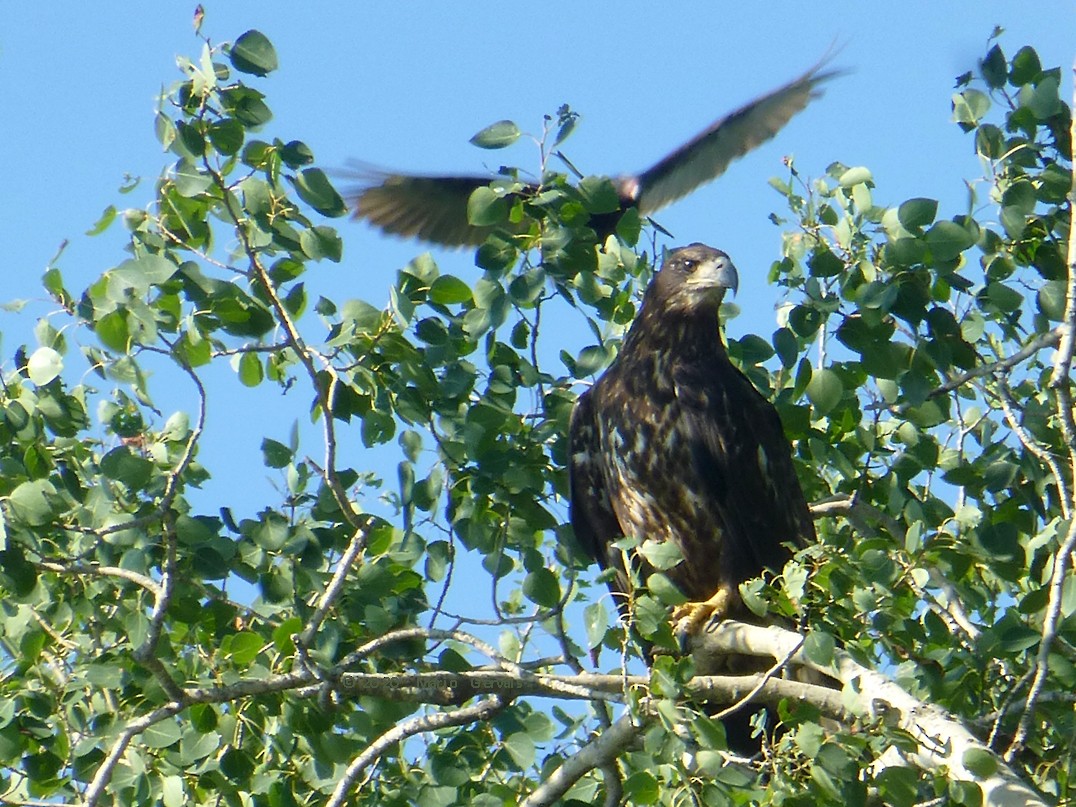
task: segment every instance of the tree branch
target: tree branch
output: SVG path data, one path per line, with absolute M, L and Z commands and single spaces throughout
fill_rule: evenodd
M 835 650 L 831 664 L 823 664 L 812 660 L 798 647 L 801 637 L 796 633 L 774 626 L 762 627 L 727 621 L 709 625 L 695 640 L 695 653 L 714 654 L 740 653 L 777 659 L 788 655 L 791 664 L 807 667 L 841 681 L 847 693 L 858 693 L 858 710 L 871 717 L 885 715 L 888 720 L 897 715 L 898 726 L 919 742 L 916 752 L 899 752 L 900 759 L 933 774 L 942 774 L 953 780 L 976 782 L 982 789 L 984 806 L 1005 807 L 1020 805 L 1027 807 L 1046 807 L 1047 803 L 1010 768 L 971 733 L 962 722 L 939 707 L 915 698 L 884 675 L 862 666 L 843 650 Z M 990 754 L 998 762 L 995 774 L 979 778 L 965 766 L 965 755 L 972 750 Z
M 521 803 L 521 807 L 544 807 L 558 802 L 571 787 L 590 770 L 604 767 L 614 762 L 620 753 L 626 749 L 646 726 L 648 722 L 637 722 L 633 715 L 629 713 L 624 715 L 576 753 L 569 757 Z
M 1056 391 L 1057 401 L 1056 409 L 1063 439 L 1069 451 L 1070 471 L 1076 480 L 1076 424 L 1073 413 L 1071 373 L 1073 353 L 1076 348 L 1076 173 L 1073 173 L 1069 194 L 1069 232 L 1067 250 L 1068 273 L 1063 335 L 1055 359 L 1049 387 Z M 1076 522 L 1070 521 L 1065 537 L 1054 556 L 1049 598 L 1044 618 L 1035 666 L 1035 674 L 1026 699 L 1025 708 L 1012 741 L 1005 753 L 1006 760 L 1012 760 L 1025 741 L 1037 699 L 1043 693 L 1049 669 L 1049 655 L 1057 635 L 1057 629 L 1061 616 L 1063 586 L 1071 564 L 1072 554 L 1076 546 Z M 1070 165 L 1074 163 L 1076 153 L 1076 116 L 1070 122 Z M 1069 501 L 1069 513 L 1076 509 Z M 1072 72 L 1076 76 L 1076 64 Z
M 33 563 L 38 569 L 65 574 L 69 573 L 90 575 L 102 577 L 113 577 L 126 580 L 139 586 L 147 591 L 155 597 L 159 596 L 160 590 L 159 584 L 151 578 L 138 572 L 114 566 L 103 565 L 92 562 L 78 561 L 59 561 L 42 559 Z
M 341 807 L 348 802 L 349 794 L 356 780 L 390 747 L 414 735 L 453 726 L 458 726 L 489 719 L 506 706 L 507 702 L 497 695 L 470 706 L 451 711 L 419 716 L 395 726 L 376 739 L 350 764 L 326 803 L 326 807 Z
M 1020 364 L 1033 355 L 1043 349 L 1063 344 L 1065 336 L 1070 333 L 1071 329 L 1064 326 L 1058 326 L 1054 330 L 1041 334 L 1015 353 L 1003 359 L 993 362 L 981 365 L 951 378 L 928 393 L 927 398 L 930 399 L 957 389 L 973 379 L 1002 372 Z

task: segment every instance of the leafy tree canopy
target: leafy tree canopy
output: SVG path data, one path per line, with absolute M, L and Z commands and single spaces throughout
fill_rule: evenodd
M 952 96 L 954 117 L 985 166 L 967 210 L 953 215 L 928 196 L 884 204 L 867 168 L 833 164 L 812 181 L 793 166 L 774 186 L 783 198 L 781 255 L 769 275 L 785 301 L 776 331 L 729 340 L 730 355 L 780 410 L 821 537 L 776 578 L 743 587 L 750 605 L 789 617 L 798 631 L 727 626 L 706 637 L 699 653 L 731 648 L 772 658 L 775 672 L 744 681 L 693 676 L 694 659 L 667 655 L 646 671 L 564 524 L 566 423 L 576 392 L 611 360 L 653 268 L 661 234 L 629 214 L 604 244 L 585 225 L 608 206 L 612 185 L 601 177 L 572 182 L 545 165 L 540 193 L 507 206 L 503 192 L 521 188 L 511 170 L 470 199 L 473 222 L 521 225 L 522 236 L 493 236 L 476 251 L 473 276 L 444 275 L 427 254 L 400 270 L 386 300 L 332 300 L 325 265 L 344 261 L 343 239 L 329 221 L 346 213 L 341 197 L 305 142 L 273 136 L 264 78 L 278 68 L 271 42 L 253 30 L 224 47 L 205 46 L 162 100 L 155 132 L 172 156 L 148 207 L 106 214 L 127 229 L 130 253 L 83 292 L 70 292 L 57 265 L 43 279 L 59 310 L 37 324 L 37 344 L 8 357 L 0 390 L 1 790 L 7 803 L 299 805 L 692 804 L 1030 803 L 1071 800 L 1076 672 L 1076 440 L 1071 381 L 1075 311 L 1070 108 L 1059 98 L 1060 70 L 1044 69 L 1030 46 L 1007 55 L 997 41 Z M 262 461 L 281 481 L 280 499 L 237 521 L 228 504 L 237 483 L 198 463 L 205 423 L 250 416 L 224 405 L 207 372 L 223 363 L 245 387 L 289 388 L 306 424 L 284 435 L 267 422 Z M 784 726 L 752 761 L 731 758 L 713 710 L 746 698 L 775 707 Z M 372 478 L 358 445 L 399 451 L 390 509 L 367 507 L 358 492 Z M 636 628 L 660 637 L 671 592 L 654 585 L 636 602 Z M 543 154 L 562 141 L 576 120 L 568 108 L 549 118 Z M 146 381 L 153 372 L 198 401 L 185 412 Z M 814 687 L 777 673 L 803 666 L 827 673 L 837 689 Z M 553 326 L 570 318 L 590 326 L 591 344 L 567 344 Z M 477 146 L 503 146 L 519 129 L 503 121 L 476 134 Z M 472 591 L 473 613 L 449 614 L 443 599 L 452 586 Z M 635 547 L 658 565 L 678 562 L 645 543 Z

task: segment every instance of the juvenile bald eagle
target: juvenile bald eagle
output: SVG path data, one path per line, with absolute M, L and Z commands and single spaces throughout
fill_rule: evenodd
M 817 87 L 836 73 L 822 71 L 822 62 L 798 78 L 718 120 L 645 171 L 613 178 L 620 199 L 617 213 L 593 216 L 590 225 L 602 239 L 613 231 L 622 211 L 633 206 L 645 217 L 724 173 L 730 163 L 773 137 L 789 120 L 820 94 Z M 468 175 L 423 175 L 366 169 L 359 174 L 365 183 L 348 194 L 356 219 L 363 219 L 387 233 L 413 237 L 450 246 L 479 245 L 496 227 L 471 225 L 467 213 L 468 199 L 477 188 L 488 186 L 495 177 Z M 538 192 L 534 184 L 524 189 L 524 195 Z
M 622 613 L 628 613 L 633 583 L 621 551 L 612 544 L 624 536 L 676 544 L 684 559 L 665 573 L 691 602 L 673 614 L 688 634 L 712 616 L 745 616 L 738 585 L 769 570 L 779 571 L 790 556 L 788 545 L 803 545 L 815 539 L 812 518 L 794 470 L 790 449 L 776 410 L 730 361 L 719 333 L 719 307 L 726 291 L 737 289 L 737 270 L 725 252 L 697 243 L 671 251 L 646 291 L 641 309 L 611 367 L 576 401 L 570 424 L 571 525 L 582 548 L 603 567 L 616 570 L 610 584 Z M 653 569 L 637 558 L 636 576 L 645 581 Z

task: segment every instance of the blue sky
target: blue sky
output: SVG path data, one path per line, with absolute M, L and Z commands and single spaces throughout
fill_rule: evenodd
M 1001 42 L 1008 55 L 1031 43 L 1047 66 L 1063 65 L 1065 98 L 1070 96 L 1076 25 L 1071 3 L 1047 0 L 1025 14 L 1013 2 L 790 3 L 622 2 L 312 3 L 209 1 L 203 32 L 221 42 L 256 27 L 274 41 L 282 67 L 267 80 L 256 82 L 276 115 L 266 135 L 306 141 L 323 167 L 343 167 L 353 157 L 392 168 L 437 172 L 494 169 L 503 162 L 536 168 L 537 152 L 524 141 L 505 152 L 483 152 L 468 144 L 471 134 L 503 117 L 537 132 L 543 116 L 567 102 L 583 117 L 564 149 L 583 172 L 612 174 L 644 168 L 724 113 L 803 72 L 838 43 L 834 66 L 850 69 L 773 141 L 733 166 L 724 177 L 660 213 L 657 220 L 682 243 L 701 240 L 727 250 L 741 269 L 740 316 L 733 328 L 771 333 L 777 293 L 763 281 L 780 248 L 780 232 L 766 217 L 783 206 L 766 180 L 784 174 L 780 159 L 792 153 L 802 174 L 819 177 L 831 161 L 870 167 L 876 180 L 875 203 L 896 204 L 914 195 L 939 198 L 945 217 L 966 210 L 965 180 L 980 175 L 971 140 L 949 121 L 953 77 L 975 65 L 995 24 L 1008 29 Z M 0 357 L 9 359 L 18 343 L 31 341 L 32 318 L 52 310 L 40 290 L 41 273 L 64 239 L 71 241 L 59 264 L 74 291 L 125 259 L 120 226 L 95 239 L 84 236 L 106 206 L 145 207 L 156 175 L 170 162 L 152 135 L 156 97 L 178 78 L 174 58 L 201 50 L 190 23 L 195 3 L 7 3 L 0 35 L 0 128 L 8 160 L 5 201 L 0 224 L 2 299 L 35 299 L 22 316 L 0 310 Z M 338 220 L 346 250 L 343 264 L 315 267 L 317 282 L 334 299 L 361 298 L 381 307 L 395 271 L 426 247 L 382 236 L 361 224 Z M 202 459 L 226 486 L 208 495 L 207 510 L 226 504 L 264 505 L 261 485 L 236 487 L 230 476 L 264 478 L 258 447 L 263 434 L 286 440 L 291 417 L 302 416 L 307 402 L 294 396 L 288 422 L 268 424 L 253 418 L 211 420 Z M 259 408 L 267 390 L 250 391 L 225 381 L 216 388 L 216 406 Z M 476 277 L 470 252 L 434 252 L 443 272 Z M 191 407 L 190 393 L 154 390 L 164 410 Z M 122 197 L 117 191 L 127 174 L 142 177 L 142 186 Z M 382 472 L 393 481 L 395 461 Z

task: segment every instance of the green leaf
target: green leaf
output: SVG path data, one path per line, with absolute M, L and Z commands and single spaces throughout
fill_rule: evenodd
M 551 570 L 544 568 L 540 568 L 529 573 L 523 581 L 523 594 L 533 602 L 543 607 L 549 608 L 557 606 L 561 596 L 559 581 Z
M 161 784 L 161 788 L 162 800 L 164 807 L 181 807 L 186 803 L 185 794 L 182 777 L 173 774 L 162 777 Z
M 363 443 L 367 448 L 384 443 L 391 439 L 395 433 L 396 423 L 391 414 L 376 410 L 372 410 L 363 415 L 361 433 Z
M 673 583 L 663 573 L 657 572 L 650 575 L 647 579 L 647 586 L 651 592 L 663 604 L 667 606 L 673 606 L 685 603 L 688 599 L 677 586 Z
M 501 120 L 486 127 L 474 135 L 470 140 L 473 145 L 486 149 L 498 149 L 506 147 L 513 143 L 520 137 L 521 133 L 515 123 L 509 120 Z
M 154 466 L 150 461 L 138 455 L 134 454 L 124 446 L 120 446 L 108 452 L 101 460 L 100 465 L 104 477 L 120 482 L 132 490 L 139 490 L 145 487 L 151 478 Z
M 811 277 L 831 277 L 841 275 L 845 268 L 843 261 L 827 248 L 820 248 L 811 254 L 807 261 Z
M 302 619 L 298 616 L 291 616 L 274 629 L 272 635 L 273 644 L 276 650 L 285 655 L 289 655 L 295 651 L 295 647 L 294 636 L 301 633 L 303 626 Z
M 527 735 L 521 732 L 517 732 L 508 736 L 503 742 L 503 746 L 516 765 L 520 768 L 526 770 L 534 764 L 536 756 L 535 742 Z
M 1061 609 L 1062 615 L 1067 618 L 1076 612 L 1076 574 L 1069 572 L 1064 581 L 1062 590 Z
M 839 185 L 844 188 L 849 188 L 856 185 L 871 182 L 873 178 L 869 169 L 865 167 L 854 167 L 848 169 L 842 173 L 838 180 Z
M 974 128 L 990 109 L 991 102 L 988 96 L 983 92 L 972 89 L 967 89 L 953 96 L 953 120 L 959 124 L 966 130 Z
M 274 48 L 267 36 L 256 30 L 249 30 L 240 36 L 233 45 L 230 52 L 230 59 L 233 66 L 241 72 L 260 76 L 264 76 L 278 68 L 278 59 Z
M 910 232 L 916 233 L 933 222 L 937 213 L 938 204 L 937 200 L 926 198 L 914 198 L 906 201 L 899 206 L 897 213 L 900 224 Z
M 996 773 L 998 765 L 995 755 L 984 748 L 971 747 L 966 750 L 962 757 L 962 764 L 974 775 L 981 780 L 991 777 Z
M 772 342 L 776 353 L 783 367 L 790 368 L 795 365 L 799 350 L 799 345 L 797 339 L 790 329 L 786 328 L 781 328 L 774 332 Z
M 343 253 L 343 242 L 335 228 L 320 225 L 300 232 L 300 243 L 304 253 L 312 259 L 316 260 L 327 259 L 335 263 L 340 263 Z
M 834 371 L 827 369 L 815 370 L 806 388 L 806 394 L 818 416 L 824 416 L 834 409 L 840 401 L 843 395 L 843 386 L 838 375 Z
M 835 648 L 835 641 L 831 635 L 813 629 L 804 640 L 803 651 L 809 660 L 816 664 L 823 666 L 828 666 L 833 663 Z
M 213 178 L 202 171 L 200 167 L 187 160 L 180 160 L 175 166 L 173 178 L 176 191 L 183 197 L 193 198 L 205 193 L 213 184 Z
M 650 771 L 642 770 L 631 774 L 623 783 L 623 790 L 628 804 L 657 804 L 661 794 L 661 789 L 657 780 Z
M 474 226 L 493 226 L 507 222 L 508 206 L 507 201 L 493 189 L 485 185 L 474 190 L 468 199 L 467 210 L 468 222 Z
M 90 230 L 86 231 L 85 235 L 94 236 L 101 234 L 110 226 L 117 216 L 117 211 L 115 207 L 111 205 L 106 207 L 102 214 Z
M 266 645 L 263 639 L 259 634 L 249 631 L 242 631 L 228 637 L 228 649 L 227 654 L 237 667 L 246 667 L 250 665 Z
M 244 352 L 239 357 L 237 370 L 239 379 L 244 386 L 251 387 L 258 386 L 264 378 L 263 366 L 257 353 L 250 352 Z
M 975 239 L 963 226 L 951 221 L 944 220 L 936 223 L 925 233 L 925 239 L 930 248 L 936 262 L 950 261 L 956 258 L 965 250 L 974 245 Z
M 446 305 L 470 302 L 472 298 L 472 291 L 466 282 L 452 275 L 440 275 L 433 283 L 429 291 L 429 299 L 434 303 Z
M 236 747 L 230 747 L 221 755 L 219 763 L 221 772 L 230 780 L 237 785 L 249 784 L 249 780 L 256 767 L 249 754 Z
M 294 460 L 294 454 L 292 450 L 283 444 L 277 441 L 268 438 L 264 438 L 261 445 L 264 464 L 268 467 L 280 469 L 286 467 Z
M 49 523 L 53 517 L 52 497 L 57 493 L 51 482 L 42 479 L 24 482 L 15 487 L 9 496 L 8 502 L 19 519 L 31 525 L 41 525 Z
M 296 190 L 300 198 L 322 215 L 329 217 L 338 217 L 347 214 L 347 207 L 343 199 L 332 185 L 323 171 L 316 168 L 308 168 L 300 172 L 293 181 Z
M 894 807 L 911 807 L 920 801 L 918 795 L 919 773 L 912 768 L 893 765 L 886 765 L 874 779 L 874 783 L 879 789 L 884 798 L 885 803 Z
M 225 118 L 210 124 L 207 131 L 208 138 L 216 150 L 223 155 L 232 156 L 239 153 L 245 140 L 245 131 L 241 123 L 233 118 Z
M 669 541 L 663 541 L 646 540 L 636 549 L 656 570 L 665 571 L 679 564 L 683 559 L 683 554 L 677 545 Z
M 0 581 L 6 589 L 17 597 L 28 597 L 33 593 L 37 585 L 37 571 L 33 564 L 29 562 L 20 550 L 13 548 L 0 551 Z M 33 524 L 36 522 L 27 522 Z
M 604 605 L 600 600 L 587 605 L 584 609 L 583 616 L 588 649 L 593 649 L 601 645 L 609 625 L 609 619 L 607 611 Z
M 63 369 L 63 358 L 60 353 L 50 347 L 40 347 L 29 357 L 26 367 L 30 380 L 38 386 L 45 386 L 59 376 Z
M 1017 87 L 1034 81 L 1042 71 L 1041 62 L 1036 51 L 1031 46 L 1023 46 L 1015 55 L 1012 60 L 1009 79 L 1012 86 Z
M 588 212 L 592 214 L 612 213 L 620 209 L 620 202 L 618 194 L 614 185 L 607 177 L 584 177 L 578 185 L 578 189 Z
M 124 310 L 120 309 L 109 312 L 100 317 L 94 325 L 94 331 L 103 345 L 107 348 L 118 353 L 126 353 L 131 347 L 131 337 L 127 322 L 127 316 Z
M 181 737 L 181 730 L 178 724 L 169 718 L 149 726 L 141 735 L 141 741 L 147 748 L 166 748 L 178 742 Z
M 980 72 L 990 89 L 1001 89 L 1005 84 L 1007 77 L 1007 65 L 1005 57 L 999 45 L 995 44 L 991 47 L 986 56 L 980 63 Z
M 248 87 L 240 86 L 222 92 L 221 96 L 226 108 L 243 126 L 253 129 L 257 129 L 272 119 L 272 112 L 265 103 L 263 94 Z

